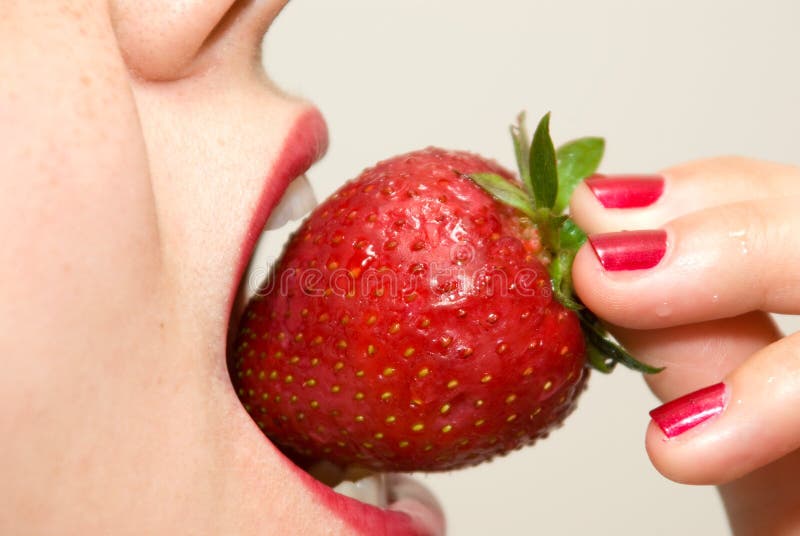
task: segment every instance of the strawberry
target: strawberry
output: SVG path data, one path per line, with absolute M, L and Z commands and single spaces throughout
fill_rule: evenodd
M 588 364 L 608 372 L 618 360 L 638 370 L 654 372 L 619 348 L 573 294 L 570 282 L 571 261 L 586 236 L 562 213 L 576 184 L 597 169 L 604 148 L 601 138 L 582 138 L 554 151 L 546 115 L 529 142 L 522 115 L 512 131 L 521 180 L 492 161 L 470 153 L 430 148 L 384 160 L 349 182 L 316 209 L 292 237 L 266 284 L 246 309 L 231 359 L 232 376 L 240 398 L 260 428 L 289 455 L 384 471 L 444 470 L 475 464 L 543 438 L 572 411 L 588 377 Z

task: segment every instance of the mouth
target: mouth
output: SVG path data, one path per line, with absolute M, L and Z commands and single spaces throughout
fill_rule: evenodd
M 229 357 L 241 316 L 247 303 L 267 276 L 272 264 L 278 257 L 285 242 L 301 221 L 317 204 L 313 191 L 305 173 L 327 148 L 327 132 L 324 121 L 318 111 L 312 109 L 299 119 L 286 141 L 280 158 L 270 174 L 253 215 L 250 228 L 242 247 L 242 256 L 238 267 L 239 283 L 232 296 L 232 304 L 228 330 L 228 353 Z M 444 515 L 435 497 L 419 482 L 407 475 L 372 473 L 353 467 L 341 468 L 321 459 L 297 465 L 273 446 L 280 461 L 293 469 L 297 486 L 305 486 L 313 497 L 358 533 L 374 535 L 421 536 L 439 536 L 445 533 Z

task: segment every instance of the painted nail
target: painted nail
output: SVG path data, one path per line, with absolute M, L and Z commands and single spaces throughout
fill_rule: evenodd
M 724 383 L 719 383 L 682 396 L 651 411 L 650 416 L 668 438 L 677 436 L 722 412 L 725 405 L 725 392 L 726 388 Z
M 613 175 L 609 176 L 597 174 L 586 179 L 585 182 L 595 196 L 605 208 L 640 208 L 649 206 L 660 198 L 664 189 L 664 178 L 659 175 Z
M 603 267 L 609 271 L 638 270 L 652 268 L 660 262 L 666 251 L 666 232 L 662 230 L 640 230 L 638 231 L 628 231 L 600 234 L 590 236 L 589 241 Z

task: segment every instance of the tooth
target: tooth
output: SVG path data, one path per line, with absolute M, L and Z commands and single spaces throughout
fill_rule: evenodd
M 361 479 L 356 482 L 348 481 L 344 481 L 335 487 L 334 491 L 365 503 L 384 508 L 388 505 L 388 491 L 385 474 L 375 474 Z
M 317 203 L 313 190 L 306 176 L 302 175 L 292 181 L 288 186 L 277 206 L 273 210 L 264 228 L 270 230 L 277 229 L 283 226 L 290 221 L 296 220 L 303 217 L 315 207 Z

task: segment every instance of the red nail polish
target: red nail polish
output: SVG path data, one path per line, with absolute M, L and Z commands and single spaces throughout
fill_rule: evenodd
M 682 396 L 651 411 L 650 415 L 653 420 L 661 429 L 668 438 L 677 436 L 722 412 L 725 405 L 725 383 L 719 383 Z
M 639 231 L 627 231 L 593 235 L 589 237 L 589 241 L 603 267 L 609 271 L 638 270 L 652 268 L 660 262 L 666 251 L 666 232 L 662 230 L 641 230 Z
M 595 174 L 584 181 L 596 197 L 605 208 L 636 208 L 647 207 L 660 198 L 664 189 L 664 180 L 662 176 L 656 175 L 614 175 L 610 176 Z

